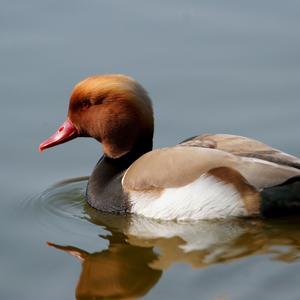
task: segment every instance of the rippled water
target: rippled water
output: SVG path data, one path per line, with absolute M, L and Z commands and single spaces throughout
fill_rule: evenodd
M 78 279 L 73 291 L 77 299 L 135 298 L 147 295 L 151 298 L 159 296 L 181 298 L 183 288 L 191 286 L 193 290 L 183 292 L 196 298 L 197 293 L 208 299 L 240 299 L 244 294 L 278 296 L 277 288 L 273 288 L 275 281 L 285 290 L 296 280 L 293 268 L 288 268 L 292 263 L 296 263 L 300 255 L 300 220 L 290 218 L 270 221 L 255 219 L 234 219 L 218 221 L 200 221 L 192 223 L 156 221 L 134 215 L 126 217 L 100 213 L 85 203 L 84 194 L 87 182 L 86 178 L 78 178 L 64 181 L 52 187 L 37 197 L 23 203 L 27 215 L 37 216 L 36 225 L 44 228 L 45 234 L 65 236 L 65 240 L 56 241 L 50 239 L 46 242 L 55 251 L 68 253 L 81 268 L 76 274 Z M 85 240 L 92 240 L 95 248 L 91 250 L 79 246 Z M 172 286 L 172 290 L 165 290 L 164 285 Z M 266 271 L 266 267 L 272 268 L 275 272 Z M 295 298 L 300 294 L 291 295 Z M 176 290 L 179 294 L 174 296 Z M 80 242 L 76 243 L 76 237 Z
M 252 137 L 300 157 L 300 146 L 298 130 L 300 126 L 300 37 L 300 2 L 295 0 L 210 1 L 108 0 L 42 0 L 2 0 L 0 12 L 0 171 L 0 299 L 11 300 L 54 299 L 73 300 L 76 294 L 91 299 L 96 295 L 109 297 L 110 293 L 131 298 L 142 295 L 147 299 L 188 299 L 227 300 L 262 299 L 266 300 L 299 299 L 299 221 L 293 218 L 274 221 L 250 220 L 231 220 L 219 222 L 202 222 L 190 224 L 156 222 L 136 217 L 124 218 L 96 213 L 85 204 L 83 197 L 86 179 L 63 181 L 69 178 L 89 175 L 101 154 L 100 144 L 89 139 L 78 139 L 40 154 L 37 149 L 40 142 L 49 136 L 65 118 L 70 90 L 76 82 L 91 74 L 102 73 L 124 73 L 136 78 L 147 88 L 154 104 L 156 129 L 154 143 L 156 148 L 175 144 L 184 139 L 200 133 L 232 133 Z

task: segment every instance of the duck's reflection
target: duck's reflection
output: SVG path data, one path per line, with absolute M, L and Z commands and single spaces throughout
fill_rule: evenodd
M 142 296 L 148 292 L 160 278 L 162 271 L 153 269 L 149 266 L 157 257 L 152 248 L 142 248 L 138 246 L 129 245 L 125 240 L 125 236 L 121 233 L 114 233 L 113 235 L 105 238 L 109 241 L 109 248 L 100 252 L 90 253 L 75 247 L 69 246 L 60 246 L 52 243 L 48 243 L 49 245 L 66 252 L 78 258 L 82 263 L 82 269 L 76 290 L 76 298 L 79 299 L 130 299 Z
M 116 299 L 137 298 L 146 294 L 157 282 L 161 276 L 162 272 L 175 262 L 184 262 L 197 268 L 204 267 L 214 264 L 227 262 L 252 255 L 267 254 L 276 259 L 287 262 L 291 262 L 299 257 L 300 241 L 299 220 L 280 220 L 269 222 L 258 220 L 233 220 L 190 223 L 159 222 L 135 216 L 124 217 L 101 214 L 87 206 L 85 208 L 89 221 L 105 228 L 111 232 L 110 236 L 102 237 L 109 241 L 109 248 L 100 252 L 92 253 L 70 246 L 61 246 L 49 243 L 56 248 L 68 252 L 82 261 L 82 270 L 76 291 L 76 299 L 104 299 L 111 298 Z

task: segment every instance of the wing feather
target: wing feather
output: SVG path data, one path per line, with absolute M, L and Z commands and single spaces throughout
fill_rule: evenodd
M 277 149 L 275 149 L 263 143 L 256 140 L 240 136 L 223 134 L 206 134 L 204 135 L 196 136 L 182 142 L 179 146 L 197 147 L 218 149 L 238 156 L 245 157 L 255 158 L 275 163 L 281 165 L 288 166 L 300 169 L 300 159 L 294 156 L 285 153 Z
M 295 176 L 300 176 L 300 170 L 292 167 L 252 157 L 245 157 L 232 153 L 208 147 L 189 147 L 177 146 L 172 148 L 165 148 L 152 151 L 144 155 L 131 165 L 124 175 L 122 182 L 124 189 L 128 191 L 134 190 L 137 191 L 168 188 L 183 186 L 192 182 L 204 174 L 215 168 L 228 167 L 237 171 L 254 187 L 259 190 L 268 187 L 278 185 Z

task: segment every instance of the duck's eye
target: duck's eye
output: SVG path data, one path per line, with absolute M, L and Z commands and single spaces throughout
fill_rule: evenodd
M 80 103 L 80 108 L 81 110 L 85 110 L 89 108 L 90 106 L 90 102 L 87 100 L 85 100 Z

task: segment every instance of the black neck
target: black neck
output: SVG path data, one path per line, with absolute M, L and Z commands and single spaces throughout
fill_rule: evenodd
M 122 188 L 121 181 L 124 173 L 129 166 L 142 155 L 152 150 L 152 139 L 147 141 L 141 142 L 133 149 L 130 152 L 119 158 L 114 159 L 104 155 L 99 160 L 90 177 L 88 183 L 86 195 L 88 203 L 93 207 L 101 211 L 122 214 L 128 212 L 129 206 L 127 197 Z

